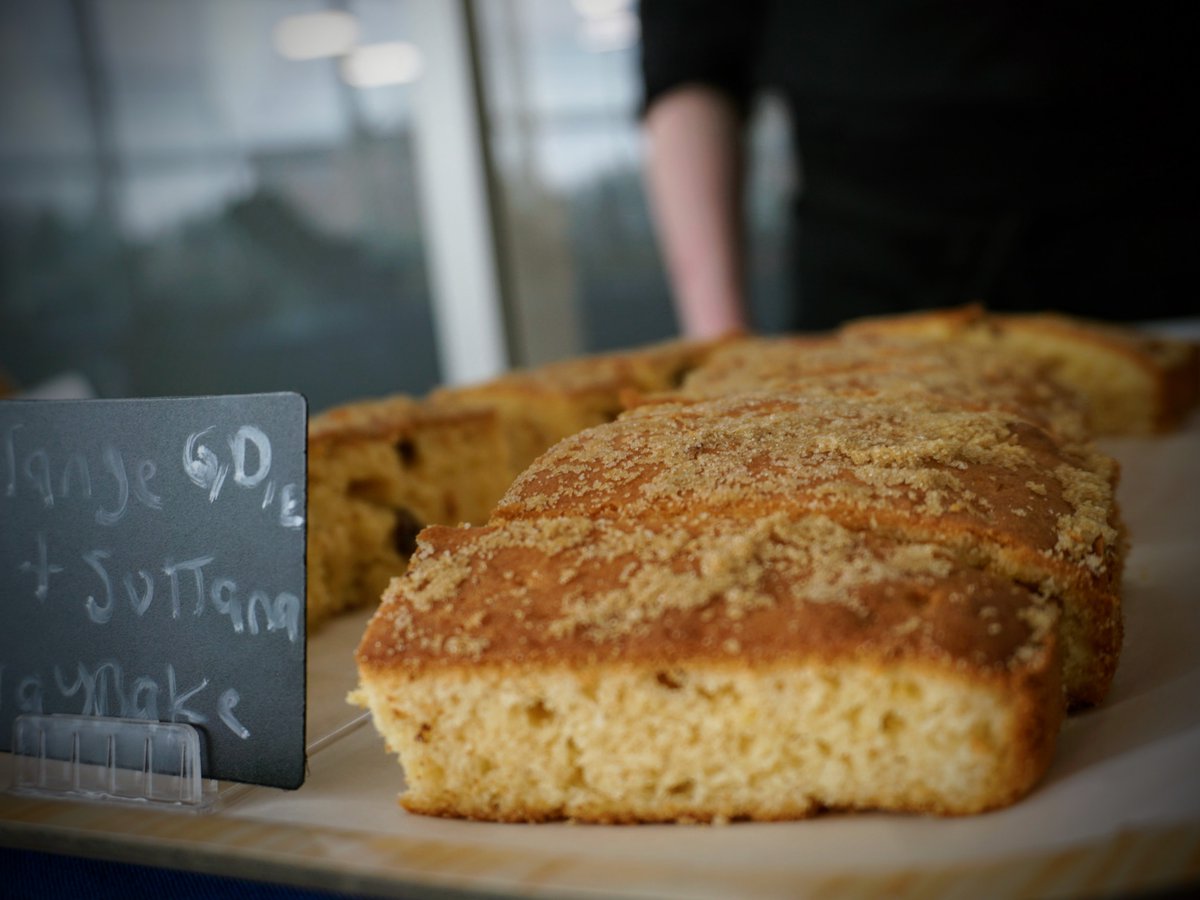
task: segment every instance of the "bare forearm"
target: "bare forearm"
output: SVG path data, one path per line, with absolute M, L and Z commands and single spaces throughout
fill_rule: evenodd
M 681 88 L 661 97 L 650 109 L 645 120 L 648 149 L 647 179 L 656 224 L 672 284 L 678 316 L 684 333 L 693 337 L 710 337 L 748 327 L 742 279 L 741 198 L 742 154 L 740 121 L 732 102 L 718 92 L 698 86 Z

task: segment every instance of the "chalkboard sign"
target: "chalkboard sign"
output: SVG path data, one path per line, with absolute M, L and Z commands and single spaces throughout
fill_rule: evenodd
M 11 750 L 13 720 L 22 713 L 66 713 L 192 723 L 200 733 L 203 777 L 295 788 L 304 781 L 306 621 L 305 616 L 306 402 L 296 393 L 174 399 L 0 402 L 0 749 Z

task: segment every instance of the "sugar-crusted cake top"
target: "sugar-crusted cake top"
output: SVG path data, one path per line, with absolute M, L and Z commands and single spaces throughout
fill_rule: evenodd
M 1186 363 L 1196 352 L 1196 346 L 1186 341 L 1163 338 L 1131 328 L 1100 321 L 1085 321 L 1053 313 L 997 316 L 997 327 L 1001 333 L 1012 332 L 1057 334 L 1084 347 L 1089 345 L 1114 351 L 1143 362 L 1148 367 L 1167 369 Z
M 752 521 L 684 518 L 648 526 L 573 518 L 548 518 L 480 528 L 427 528 L 406 575 L 394 580 L 359 649 L 360 665 L 417 669 L 433 665 L 566 661 L 575 664 L 601 661 L 764 660 L 803 657 L 913 658 L 997 673 L 1026 665 L 1047 649 L 1057 612 L 1021 586 L 966 565 L 946 548 L 851 531 L 822 516 L 794 519 L 776 513 Z
M 989 348 L 900 337 L 868 337 L 856 340 L 841 338 L 750 338 L 716 350 L 702 366 L 689 374 L 681 389 L 658 399 L 681 401 L 706 399 L 746 392 L 834 395 L 848 399 L 885 399 L 891 402 L 937 401 L 975 409 L 993 409 L 1017 413 L 1073 442 L 1086 440 L 1085 400 L 1048 377 L 1045 364 Z
M 656 404 L 640 407 L 611 424 L 585 431 L 556 445 L 514 482 L 496 510 L 494 521 L 560 516 L 619 518 L 645 521 L 701 513 L 748 518 L 780 510 L 824 513 L 860 527 L 886 527 L 890 521 L 929 534 L 964 534 L 1022 546 L 1103 577 L 1120 542 L 1112 515 L 1113 463 L 1085 446 L 1065 446 L 1021 416 L 998 410 L 981 410 L 912 398 L 901 404 L 860 397 L 853 402 L 831 395 L 742 394 L 688 404 Z
M 1191 341 L 1163 338 L 1133 328 L 1049 312 L 1026 314 L 995 314 L 976 306 L 853 321 L 838 334 L 843 339 L 915 339 L 933 345 L 984 350 L 1015 360 L 1045 364 L 1050 377 L 1079 389 L 1093 407 L 1092 426 L 1117 433 L 1168 428 L 1195 406 L 1200 392 L 1200 346 Z M 1119 370 L 1118 380 L 1131 379 L 1140 383 L 1128 390 L 1109 384 Z M 1121 407 L 1140 392 L 1142 410 Z
M 684 373 L 706 356 L 716 343 L 669 341 L 622 353 L 600 354 L 548 363 L 533 369 L 518 369 L 483 383 L 439 389 L 430 398 L 434 404 L 468 404 L 511 395 L 533 398 L 542 395 L 564 396 L 585 395 L 601 392 L 616 395 L 623 391 L 663 391 L 677 386 Z

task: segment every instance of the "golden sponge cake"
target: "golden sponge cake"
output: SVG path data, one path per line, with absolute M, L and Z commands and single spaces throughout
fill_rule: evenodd
M 397 396 L 335 408 L 312 418 L 308 444 L 308 622 L 312 626 L 345 609 L 375 604 L 392 576 L 402 571 L 421 528 L 431 523 L 483 522 L 507 485 L 507 448 L 495 416 L 483 411 L 433 411 L 409 397 Z
M 542 518 L 479 528 L 428 528 L 407 574 L 393 582 L 357 653 L 363 684 L 357 695 L 405 766 L 407 789 L 401 800 L 409 811 L 507 821 L 575 820 L 597 822 L 700 821 L 797 818 L 828 808 L 882 808 L 962 815 L 1008 804 L 1031 789 L 1049 761 L 1062 712 L 1053 607 L 1012 582 L 991 576 L 936 546 L 903 543 L 843 528 L 828 519 L 777 514 L 752 520 L 699 518 L 646 525 L 579 518 Z
M 909 398 L 927 404 L 942 400 L 958 406 L 1015 411 L 1065 439 L 1080 442 L 1091 436 L 1086 420 L 1087 402 L 1075 391 L 1057 382 L 1047 363 L 994 348 L 952 341 L 933 342 L 908 335 L 869 335 L 850 340 L 843 336 L 747 338 L 716 348 L 702 366 L 690 372 L 679 389 L 648 398 L 644 402 L 686 402 L 754 392 L 815 394 L 906 402 Z
M 1088 401 L 1089 423 L 1094 434 L 1128 434 L 1161 432 L 1173 429 L 1196 404 L 1200 391 L 1200 349 L 1194 343 L 1160 338 L 1135 329 L 1053 313 L 1025 314 L 988 313 L 980 306 L 855 321 L 844 327 L 842 335 L 851 338 L 905 335 L 939 342 L 952 341 L 968 346 L 981 346 L 1044 364 L 1051 378 L 1077 392 Z

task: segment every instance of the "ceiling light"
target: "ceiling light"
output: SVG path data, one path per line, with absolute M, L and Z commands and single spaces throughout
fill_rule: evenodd
M 356 47 L 341 60 L 341 76 L 346 83 L 357 88 L 366 88 L 411 83 L 419 77 L 423 68 L 423 58 L 419 48 L 408 42 L 387 42 Z
M 588 20 L 608 18 L 626 12 L 631 4 L 631 0 L 572 0 L 572 5 L 580 16 Z
M 586 50 L 593 52 L 611 52 L 629 49 L 637 44 L 640 36 L 640 22 L 636 14 L 627 10 L 601 18 L 588 18 L 580 23 L 579 34 L 579 41 Z
M 350 51 L 358 38 L 359 28 L 356 17 L 340 10 L 288 16 L 280 20 L 274 28 L 273 37 L 276 50 L 285 58 L 291 60 L 309 60 L 342 55 Z

